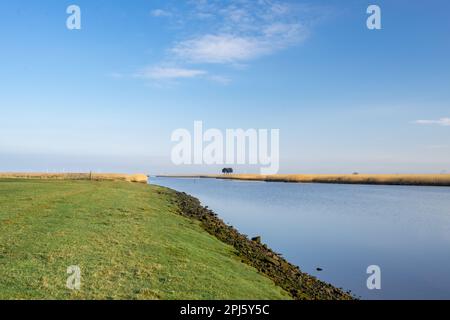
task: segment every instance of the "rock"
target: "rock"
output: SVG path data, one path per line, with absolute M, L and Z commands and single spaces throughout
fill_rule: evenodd
M 257 237 L 253 237 L 251 240 L 257 243 L 261 243 L 261 237 L 259 236 L 255 236 Z
M 275 265 L 280 265 L 280 262 L 270 257 L 266 256 L 265 255 L 264 260 Z

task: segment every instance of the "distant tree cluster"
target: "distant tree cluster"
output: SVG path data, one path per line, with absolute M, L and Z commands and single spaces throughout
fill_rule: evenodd
M 224 168 L 223 170 L 222 168 L 222 173 L 225 174 L 231 174 L 233 173 L 233 169 L 231 168 Z

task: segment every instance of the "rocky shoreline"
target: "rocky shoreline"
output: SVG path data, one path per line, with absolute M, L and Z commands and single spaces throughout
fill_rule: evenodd
M 288 262 L 279 254 L 273 251 L 260 241 L 259 236 L 251 240 L 246 236 L 240 233 L 234 228 L 225 224 L 214 212 L 206 207 L 202 206 L 199 200 L 187 194 L 168 189 L 175 194 L 174 201 L 179 209 L 179 213 L 186 217 L 200 221 L 203 229 L 223 242 L 234 247 L 237 255 L 241 258 L 243 262 L 255 268 L 261 273 L 273 280 L 275 284 L 287 291 L 295 300 L 353 300 L 354 298 L 351 294 L 343 291 L 310 275 L 303 272 L 296 266 Z

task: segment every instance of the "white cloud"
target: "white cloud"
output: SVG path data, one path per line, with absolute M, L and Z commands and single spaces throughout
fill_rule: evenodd
M 317 18 L 323 16 L 321 8 L 287 1 L 269 0 L 188 0 L 189 10 L 181 12 L 176 10 L 170 12 L 162 9 L 155 9 L 150 14 L 155 17 L 168 17 L 168 23 L 174 22 L 177 30 L 183 30 L 178 39 L 167 49 L 168 54 L 160 66 L 143 69 L 134 76 L 141 78 L 157 80 L 166 79 L 178 79 L 201 78 L 223 84 L 227 84 L 231 82 L 230 78 L 208 72 L 204 64 L 219 64 L 230 65 L 236 70 L 244 69 L 252 60 L 265 56 L 271 55 L 277 52 L 302 43 L 309 35 L 311 26 Z M 201 68 L 185 67 L 190 64 L 202 64 Z M 163 67 L 166 63 L 182 67 Z
M 237 64 L 257 58 L 264 55 L 269 55 L 281 50 L 300 43 L 309 36 L 308 19 L 313 11 L 309 6 L 307 11 L 302 7 L 276 1 L 270 1 L 262 0 L 258 1 L 236 0 L 227 2 L 198 0 L 190 2 L 194 5 L 193 13 L 189 16 L 193 19 L 206 20 L 198 17 L 208 17 L 202 30 L 207 30 L 207 32 L 193 32 L 193 35 L 175 43 L 173 47 L 169 50 L 176 58 L 193 63 Z
M 195 78 L 201 76 L 207 75 L 207 72 L 203 70 L 189 69 L 182 68 L 160 67 L 148 67 L 150 68 L 145 68 L 137 73 L 135 76 L 139 78 L 158 80 L 166 80 L 186 78 Z
M 450 147 L 447 145 L 429 145 L 428 148 L 433 149 L 446 149 Z
M 111 72 L 113 73 L 108 74 L 108 76 L 114 79 L 121 79 L 125 76 L 121 73 L 115 72 Z
M 230 63 L 236 61 L 248 60 L 262 54 L 266 49 L 260 42 L 254 39 L 229 35 L 213 35 L 210 34 L 180 42 L 172 50 L 173 53 L 180 58 L 196 63 Z
M 190 62 L 199 63 L 237 63 L 250 60 L 261 56 L 270 54 L 305 40 L 309 32 L 299 24 L 292 24 L 274 23 L 261 28 L 260 34 L 257 35 L 243 36 L 232 34 L 207 34 L 183 41 L 176 44 L 171 50 L 177 57 Z
M 416 124 L 425 125 L 435 125 L 446 126 L 450 126 L 450 118 L 440 118 L 442 119 L 434 120 L 419 120 L 415 121 Z
M 169 17 L 173 15 L 169 12 L 161 9 L 156 9 L 151 11 L 151 15 L 154 17 Z
M 212 75 L 207 78 L 210 80 L 219 83 L 223 85 L 227 85 L 231 83 L 231 79 L 230 78 L 218 75 Z

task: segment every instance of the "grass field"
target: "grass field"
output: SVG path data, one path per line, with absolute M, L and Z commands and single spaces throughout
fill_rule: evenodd
M 255 270 L 238 259 L 232 247 L 226 245 L 204 231 L 198 222 L 178 215 L 170 192 L 158 187 L 125 182 L 69 180 L 26 180 L 0 179 L 0 299 L 290 299 L 289 295 Z M 81 268 L 81 289 L 77 291 L 66 289 L 67 268 L 73 264 Z
M 367 184 L 390 185 L 446 186 L 450 186 L 450 174 L 364 174 L 349 174 L 345 175 L 331 174 L 287 174 L 269 175 L 247 174 L 232 174 L 230 175 L 197 175 L 171 176 L 174 177 L 209 178 L 241 180 L 256 181 L 279 182 L 314 183 L 326 183 L 349 184 Z

